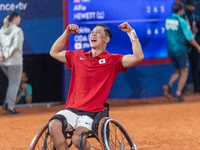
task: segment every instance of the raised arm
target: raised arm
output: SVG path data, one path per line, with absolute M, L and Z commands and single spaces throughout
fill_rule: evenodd
M 64 32 L 55 42 L 51 48 L 50 53 L 51 56 L 61 62 L 66 63 L 67 63 L 67 61 L 65 57 L 65 51 L 63 51 L 64 46 L 66 42 L 66 41 L 71 34 L 75 34 L 79 32 L 79 27 L 75 24 L 72 24 L 68 25 L 68 26 Z
M 126 32 L 130 38 L 132 45 L 132 47 L 133 55 L 125 55 L 122 60 L 123 69 L 124 68 L 128 68 L 134 66 L 139 63 L 139 62 L 143 60 L 144 56 L 141 45 L 136 34 L 135 30 L 131 28 L 131 26 L 126 22 L 121 24 L 120 23 L 119 27 L 122 31 Z

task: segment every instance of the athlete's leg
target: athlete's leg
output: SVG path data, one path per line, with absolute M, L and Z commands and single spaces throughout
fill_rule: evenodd
M 86 115 L 80 115 L 77 122 L 77 129 L 76 127 L 75 132 L 72 137 L 72 142 L 76 148 L 80 149 L 80 137 L 83 131 L 92 130 L 92 127 L 93 119 Z M 84 134 L 82 141 L 83 150 L 88 150 L 90 149 L 90 145 L 88 141 L 87 140 L 88 134 Z
M 177 61 L 176 56 L 175 54 L 171 54 L 170 56 L 169 54 L 169 57 L 171 61 L 172 65 L 175 70 L 173 74 L 171 76 L 168 82 L 168 84 L 163 86 L 164 95 L 165 97 L 170 99 L 172 98 L 171 95 L 171 91 L 173 83 L 178 79 L 180 75 L 179 66 Z
M 187 81 L 188 75 L 188 69 L 189 71 L 188 66 L 187 68 L 181 69 L 180 70 L 181 73 L 180 78 L 178 84 L 177 90 L 176 93 L 178 93 L 182 94 L 182 91 Z
M 13 66 L 8 66 L 7 72 L 8 82 L 8 86 L 6 95 L 6 99 L 8 103 L 8 109 L 12 109 L 11 110 L 15 107 L 15 102 L 17 95 L 18 90 L 20 85 L 22 72 L 22 65 L 11 65 Z
M 188 54 L 186 53 L 183 54 L 179 56 L 177 56 L 178 64 L 178 65 L 180 69 L 180 74 L 181 72 L 180 78 L 178 84 L 177 90 L 176 92 L 176 96 L 180 96 L 182 95 L 182 91 L 187 81 L 188 76 L 189 64 Z
M 54 145 L 55 146 L 57 150 L 67 150 L 68 148 L 68 143 L 67 143 L 65 138 L 63 134 L 63 126 L 61 121 L 57 119 L 54 119 L 50 121 L 49 124 L 49 132 L 53 141 Z M 70 131 L 68 130 L 72 129 L 72 126 L 69 124 L 68 123 L 66 130 L 66 131 Z
M 177 69 L 175 69 L 175 71 L 171 76 L 169 80 L 168 84 L 163 86 L 164 94 L 165 97 L 169 99 L 173 98 L 171 96 L 171 89 L 174 82 L 178 79 L 180 75 L 180 71 Z
M 89 130 L 89 129 L 85 127 L 84 127 L 81 126 L 77 127 L 72 137 L 72 142 L 77 149 L 80 149 L 80 137 L 82 132 L 85 131 Z M 87 140 L 88 134 L 86 134 L 84 135 L 82 140 L 84 140 L 82 142 L 83 146 L 83 150 L 90 150 L 90 145 L 88 141 Z
M 62 123 L 58 120 L 56 119 L 49 122 L 49 132 L 51 136 L 53 142 L 56 148 L 56 149 L 61 150 L 68 149 L 68 146 L 62 131 Z
M 182 72 L 178 69 L 175 69 L 175 71 L 171 76 L 169 80 L 169 84 L 173 85 L 174 82 L 180 77 L 181 73 Z
M 76 124 L 76 123 L 78 116 L 74 113 L 70 111 L 65 109 L 60 111 L 50 119 L 49 124 L 49 132 L 52 138 L 54 144 L 57 150 L 64 150 L 68 149 L 68 144 L 63 134 L 63 132 L 68 131 L 72 129 L 73 129 Z

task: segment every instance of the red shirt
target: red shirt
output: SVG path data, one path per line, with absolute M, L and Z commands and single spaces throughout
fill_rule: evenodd
M 68 67 L 72 69 L 71 79 L 69 91 L 67 101 L 64 108 L 73 108 L 90 112 L 97 112 L 105 109 L 104 104 L 109 94 L 111 88 L 118 73 L 120 72 L 124 72 L 128 69 L 122 67 L 122 59 L 124 55 L 118 54 L 110 54 L 109 52 L 105 51 L 96 56 L 92 60 L 91 55 L 91 51 L 86 53 L 85 50 L 81 50 L 77 51 L 67 51 L 65 55 L 68 63 Z

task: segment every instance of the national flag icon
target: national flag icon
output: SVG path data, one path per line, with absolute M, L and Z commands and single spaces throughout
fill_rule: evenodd
M 74 3 L 80 3 L 80 0 L 74 0 Z
M 99 64 L 103 64 L 106 63 L 105 59 L 100 59 L 99 62 Z
M 75 43 L 74 46 L 75 50 L 81 50 L 82 48 L 82 43 Z

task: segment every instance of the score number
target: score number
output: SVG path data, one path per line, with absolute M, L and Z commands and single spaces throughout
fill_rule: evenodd
M 164 38 L 165 36 L 165 27 L 158 24 L 155 25 L 151 27 L 146 27 L 146 36 L 144 37 L 149 38 L 154 38 L 152 37 L 157 38 Z
M 165 9 L 164 5 L 159 5 L 161 6 L 156 6 L 150 7 L 152 6 L 146 6 L 146 13 L 148 14 L 152 13 L 156 13 L 160 12 L 161 13 L 165 13 Z

